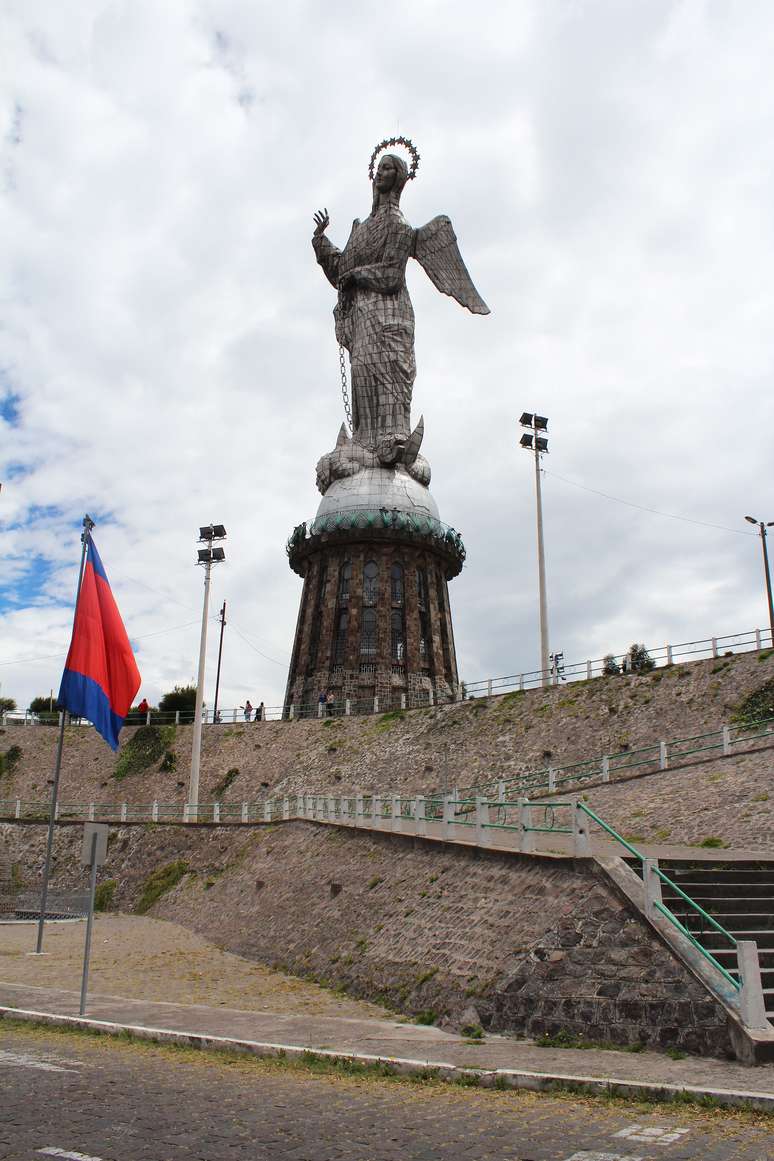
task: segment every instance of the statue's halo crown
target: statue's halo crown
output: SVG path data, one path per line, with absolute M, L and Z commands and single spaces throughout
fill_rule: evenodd
M 414 179 L 417 171 L 420 159 L 420 154 L 411 140 L 402 136 L 396 136 L 381 141 L 373 150 L 369 163 L 369 180 L 373 181 L 374 177 L 375 162 L 378 155 L 388 148 L 398 145 L 402 146 L 411 154 L 411 165 L 408 174 L 408 180 Z

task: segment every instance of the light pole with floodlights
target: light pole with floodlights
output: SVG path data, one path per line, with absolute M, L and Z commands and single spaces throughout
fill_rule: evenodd
M 767 597 L 771 638 L 771 643 L 774 647 L 774 603 L 772 599 L 772 588 L 767 546 L 767 528 L 774 526 L 774 522 L 764 522 L 748 515 L 744 519 L 750 523 L 758 526 L 761 538 L 764 566 Z
M 221 541 L 227 537 L 223 524 L 212 524 L 200 528 L 199 543 L 204 543 L 207 547 L 198 549 L 197 565 L 202 565 L 205 571 L 204 594 L 196 700 L 194 715 L 194 722 L 187 816 L 189 821 L 196 821 L 198 817 L 199 779 L 204 681 L 211 566 L 224 560 L 225 554 L 222 547 L 213 547 L 214 541 Z
M 523 412 L 519 421 L 521 426 L 530 429 L 521 436 L 520 443 L 521 448 L 534 452 L 536 497 L 538 565 L 539 583 L 540 652 L 541 656 L 541 685 L 547 688 L 551 683 L 545 566 L 542 508 L 540 455 L 547 453 L 548 441 L 546 437 L 548 418 L 536 414 Z

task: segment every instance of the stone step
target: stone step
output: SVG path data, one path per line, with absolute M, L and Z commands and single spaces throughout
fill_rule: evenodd
M 712 896 L 695 892 L 686 892 L 692 900 L 708 912 L 741 913 L 753 913 L 770 914 L 774 913 L 774 899 L 766 896 L 756 895 Z M 677 906 L 687 907 L 688 905 L 665 884 L 662 887 L 662 895 L 667 898 Z
M 758 882 L 730 883 L 723 881 L 694 883 L 670 876 L 683 891 L 696 901 L 700 902 L 704 899 L 715 899 L 719 902 L 724 899 L 749 898 L 767 899 L 774 908 L 774 879 L 770 882 Z M 668 886 L 664 884 L 664 891 L 669 890 Z
M 741 910 L 727 912 L 714 906 L 703 908 L 725 928 L 733 934 L 742 929 L 755 929 L 767 931 L 774 928 L 774 913 L 767 911 Z M 665 898 L 665 902 L 679 919 L 693 932 L 711 930 L 712 926 L 682 900 Z
M 759 953 L 774 956 L 774 928 L 765 929 L 735 930 L 732 934 L 736 940 L 747 940 L 757 942 Z M 701 942 L 703 946 L 714 954 L 718 951 L 729 948 L 728 940 L 718 932 L 708 929 L 701 935 Z M 728 949 L 735 955 L 734 948 Z M 767 962 L 766 966 L 770 966 Z
M 762 883 L 774 885 L 774 865 L 770 864 L 762 867 L 741 867 L 735 866 L 706 868 L 684 867 L 665 861 L 659 860 L 659 868 L 684 888 L 687 882 L 697 886 L 701 884 L 722 883 L 731 885 L 747 883 L 754 884 Z

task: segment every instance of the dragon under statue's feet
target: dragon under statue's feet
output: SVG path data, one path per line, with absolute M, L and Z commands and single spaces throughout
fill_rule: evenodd
M 321 457 L 316 468 L 318 490 L 324 495 L 332 481 L 354 475 L 363 469 L 372 467 L 403 468 L 411 477 L 424 486 L 429 486 L 431 476 L 430 465 L 419 453 L 424 431 L 423 418 L 408 439 L 398 436 L 386 436 L 374 448 L 370 448 L 350 438 L 342 424 L 334 450 Z

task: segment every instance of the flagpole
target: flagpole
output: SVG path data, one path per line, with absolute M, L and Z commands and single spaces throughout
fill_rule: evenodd
M 68 717 L 67 711 L 63 708 L 60 713 L 60 719 L 48 824 L 47 843 L 41 898 L 41 904 L 37 930 L 37 940 L 35 954 L 42 954 L 43 933 L 46 910 L 52 855 L 54 828 L 55 824 L 65 725 Z M 87 513 L 83 519 L 82 548 L 73 622 L 74 628 L 84 571 L 86 551 L 91 530 L 96 524 Z

